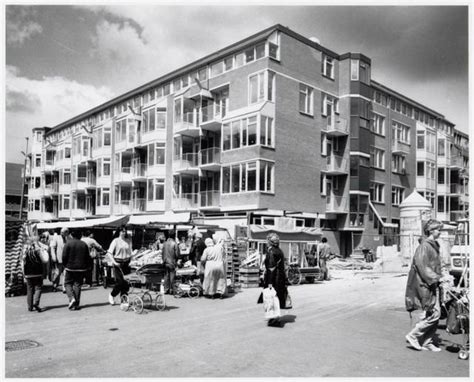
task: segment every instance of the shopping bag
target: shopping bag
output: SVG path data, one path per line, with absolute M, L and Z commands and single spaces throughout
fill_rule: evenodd
M 291 297 L 287 291 L 285 303 L 285 309 L 291 309 L 292 307 L 292 301 Z
M 257 301 L 257 304 L 259 304 L 263 303 L 263 292 L 261 292 Z
M 263 292 L 264 315 L 267 320 L 276 318 L 281 316 L 280 310 L 280 306 L 278 298 L 275 289 L 271 288 L 265 288 Z

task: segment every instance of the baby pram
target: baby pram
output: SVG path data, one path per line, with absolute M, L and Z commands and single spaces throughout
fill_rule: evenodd
M 446 290 L 447 300 L 448 300 L 445 305 L 448 311 L 446 321 L 446 331 L 451 334 L 463 334 L 463 342 L 458 353 L 458 358 L 466 361 L 469 357 L 469 303 L 468 288 L 453 288 Z
M 193 298 L 199 297 L 202 293 L 202 288 L 200 284 L 194 279 L 198 278 L 197 267 L 193 266 L 187 266 L 189 267 L 177 268 L 176 271 L 174 290 L 174 297 L 179 298 L 186 296 Z
M 164 310 L 166 307 L 163 285 L 163 281 L 165 273 L 164 266 L 161 264 L 147 264 L 137 269 L 132 273 L 123 277 L 131 284 L 128 296 L 122 296 L 122 301 L 121 306 L 122 310 L 127 310 L 131 308 L 136 313 L 141 314 L 145 308 L 150 308 L 154 306 L 157 310 Z

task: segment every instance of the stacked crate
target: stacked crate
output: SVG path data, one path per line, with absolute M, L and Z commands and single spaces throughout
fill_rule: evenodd
M 255 288 L 259 286 L 259 271 L 260 271 L 258 267 L 245 267 L 243 266 L 239 268 L 239 276 L 240 284 L 242 288 Z
M 226 254 L 226 268 L 228 284 L 232 285 L 233 286 L 237 283 L 239 283 L 239 264 L 240 266 L 239 254 L 237 246 L 234 242 L 230 242 L 225 244 Z

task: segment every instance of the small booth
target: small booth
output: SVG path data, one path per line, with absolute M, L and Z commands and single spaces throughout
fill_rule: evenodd
M 321 274 L 318 264 L 317 251 L 317 246 L 321 240 L 322 234 L 320 228 L 295 227 L 294 223 L 294 219 L 285 217 L 275 218 L 275 226 L 255 225 L 249 225 L 248 232 L 249 233 L 248 248 L 249 253 L 257 253 L 259 257 L 259 264 L 262 264 L 267 248 L 267 235 L 271 233 L 275 233 L 279 236 L 280 242 L 280 249 L 284 252 L 289 284 L 297 285 L 304 279 L 309 282 L 313 282 L 319 278 Z

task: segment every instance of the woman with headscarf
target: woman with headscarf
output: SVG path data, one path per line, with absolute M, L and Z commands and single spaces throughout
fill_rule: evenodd
M 284 255 L 279 246 L 279 239 L 278 235 L 274 233 L 270 233 L 267 237 L 267 241 L 268 247 L 266 256 L 264 260 L 264 265 L 265 269 L 264 274 L 264 288 L 271 288 L 275 289 L 280 304 L 280 308 L 287 309 L 290 307 L 286 307 L 286 300 L 288 292 L 286 286 L 285 261 Z
M 223 299 L 226 289 L 226 277 L 224 265 L 225 258 L 224 254 L 224 250 L 221 240 L 215 246 L 213 239 L 207 238 L 205 242 L 206 247 L 200 260 L 205 264 L 203 291 L 204 296 L 213 298 L 217 296 Z

